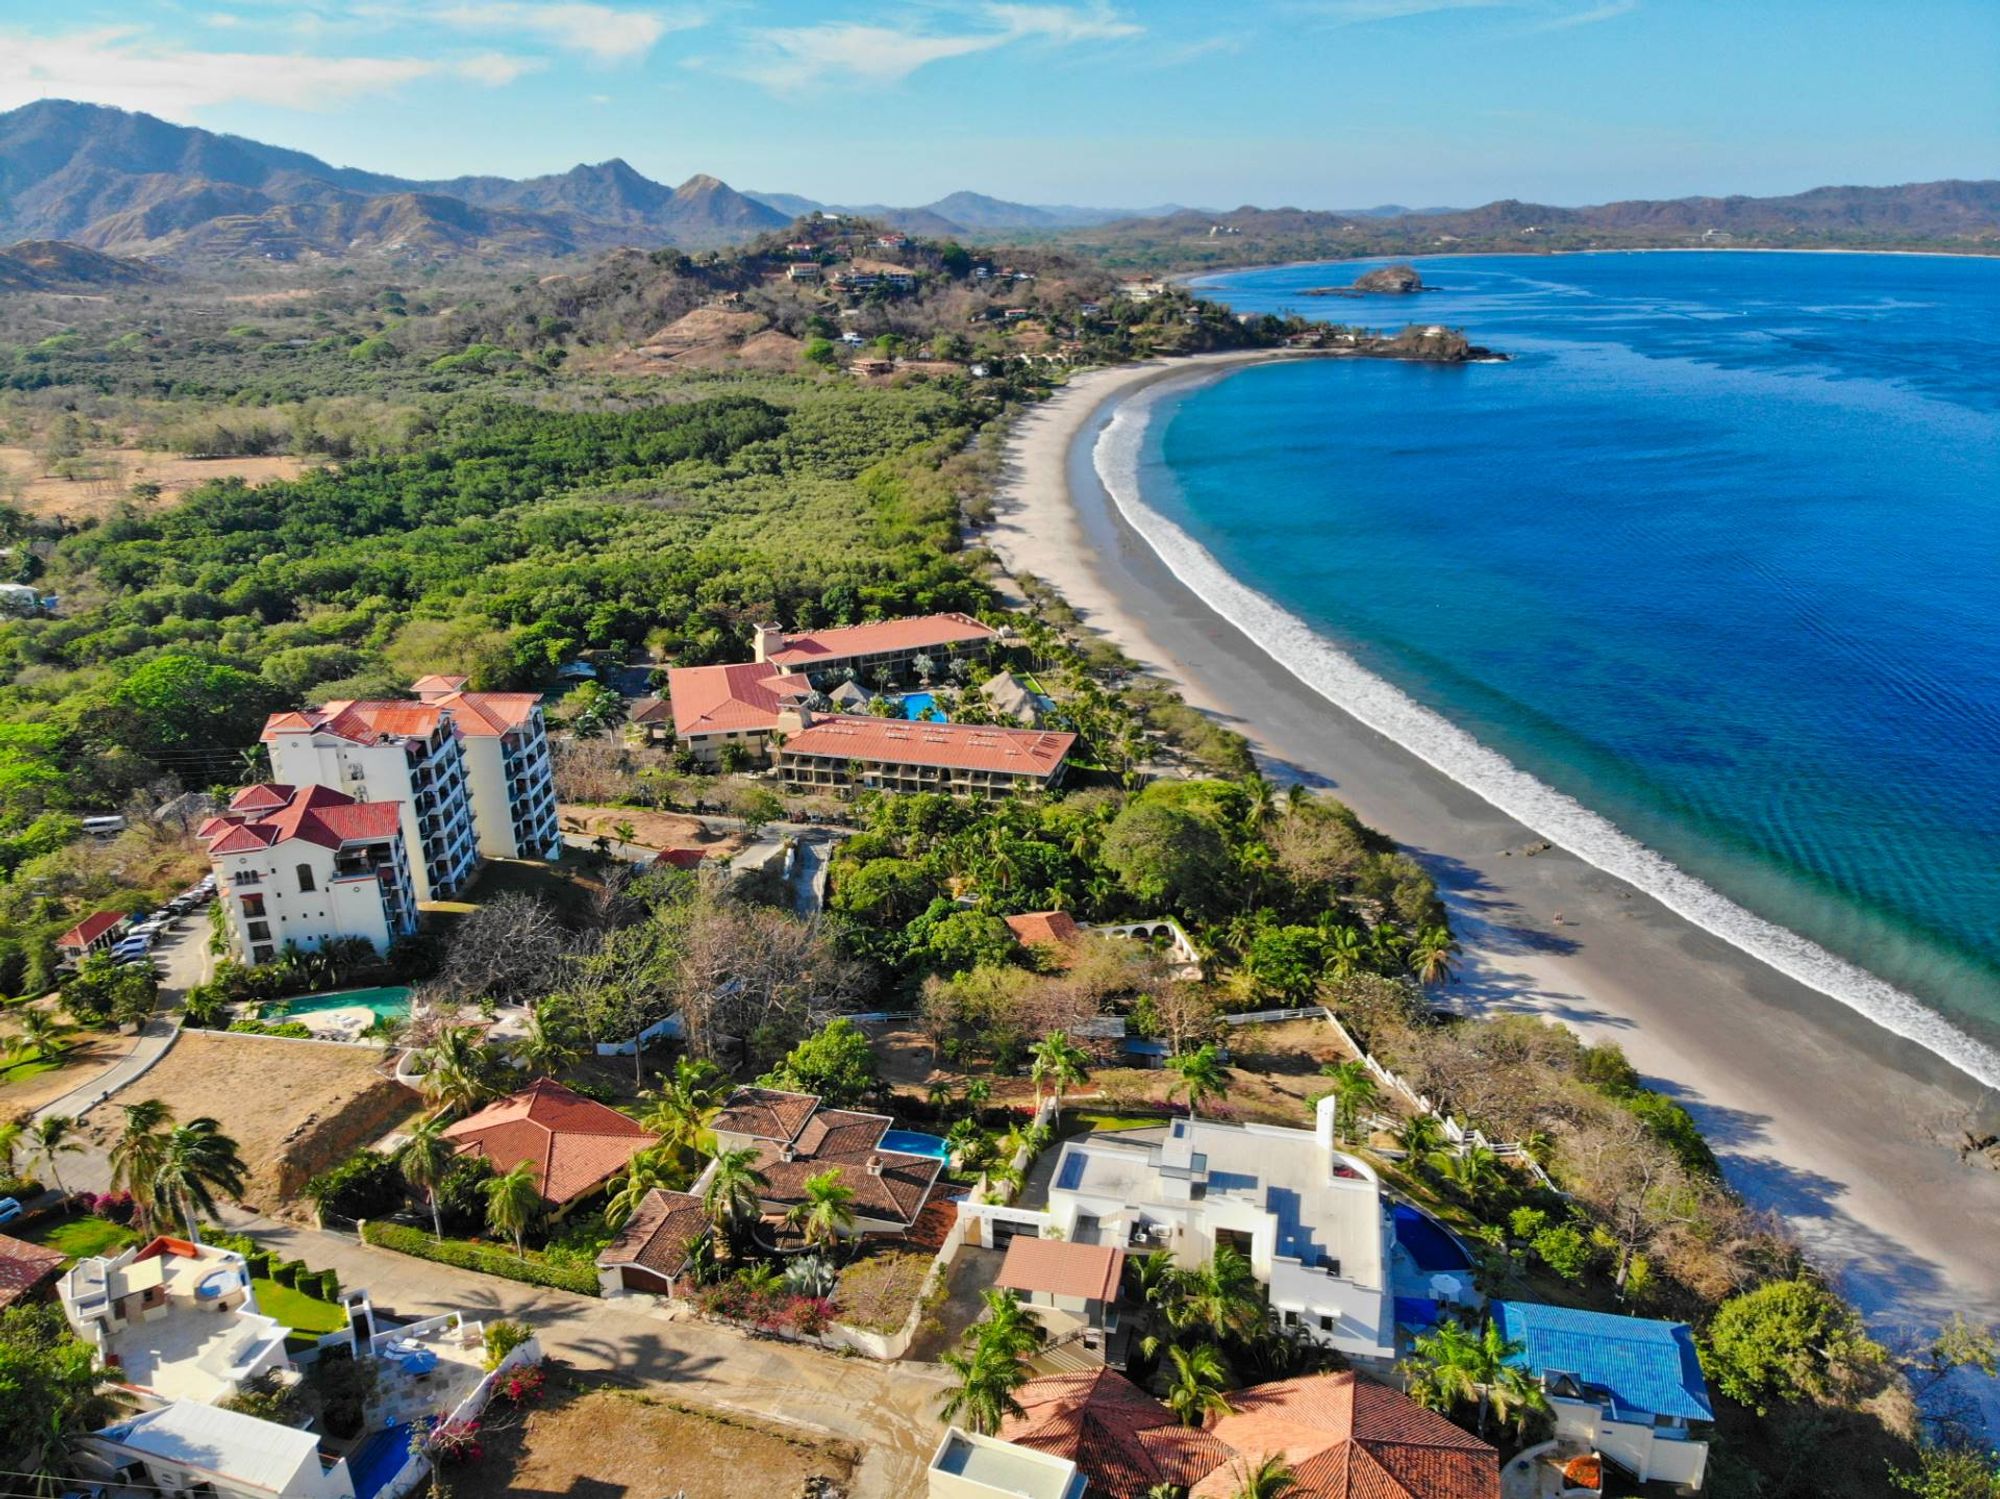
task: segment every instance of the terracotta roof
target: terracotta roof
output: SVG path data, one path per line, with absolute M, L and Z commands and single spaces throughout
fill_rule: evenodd
M 765 1202 L 789 1206 L 805 1199 L 805 1181 L 830 1170 L 838 1172 L 842 1183 L 854 1192 L 853 1207 L 861 1216 L 914 1226 L 944 1165 L 942 1158 L 881 1149 L 880 1141 L 893 1122 L 888 1116 L 821 1108 L 806 1121 L 790 1146 L 790 1160 L 783 1144 L 759 1143 L 757 1165 L 768 1181 L 758 1195 Z
M 629 723 L 644 725 L 662 721 L 672 721 L 672 707 L 666 699 L 649 696 L 633 700 L 627 715 Z
M 819 1099 L 814 1095 L 755 1087 L 744 1087 L 735 1089 L 711 1124 L 713 1131 L 790 1143 L 818 1109 Z
M 668 688 L 675 730 L 678 736 L 721 732 L 768 731 L 773 727 L 783 697 L 799 697 L 811 690 L 809 684 L 798 678 L 787 681 L 770 665 L 759 663 L 736 664 L 669 669 Z
M 444 1130 L 461 1154 L 486 1158 L 497 1172 L 505 1173 L 524 1161 L 532 1164 L 543 1197 L 558 1207 L 582 1197 L 625 1166 L 633 1156 L 658 1141 L 628 1116 L 580 1095 L 552 1080 L 541 1079 L 525 1090 L 495 1102 Z
M 1165 1406 L 1109 1368 L 1083 1373 L 1050 1375 L 1028 1381 L 1014 1395 L 1025 1413 L 1005 1419 L 998 1433 L 1001 1439 L 1073 1461 L 1086 1478 L 1091 1499 L 1143 1499 L 1156 1484 L 1188 1489 L 1225 1465 L 1234 1454 L 1220 1439 L 1202 1429 L 1182 1426 Z
M 28 1297 L 61 1271 L 66 1257 L 60 1252 L 0 1233 L 0 1309 Z
M 844 761 L 881 762 L 1046 777 L 1057 770 L 1076 742 L 1076 734 L 955 724 L 843 717 L 820 721 L 790 736 L 780 752 L 783 758 L 818 756 Z
M 401 829 L 399 801 L 359 802 L 341 792 L 322 786 L 295 787 L 266 783 L 240 791 L 228 813 L 206 820 L 197 832 L 213 855 L 245 852 L 272 847 L 295 837 L 335 851 L 348 842 L 380 840 L 396 836 Z
M 1396 1391 L 1342 1371 L 1261 1385 L 1229 1395 L 1233 1413 L 1213 1419 L 1209 1431 L 1252 1465 L 1272 1455 L 1281 1455 L 1293 1470 L 1295 1499 L 1498 1499 L 1500 1488 L 1497 1450 Z M 1240 1475 L 1225 1469 L 1193 1487 L 1190 1499 L 1227 1499 Z
M 415 703 L 395 700 L 363 701 L 339 700 L 299 712 L 270 715 L 260 738 L 267 743 L 285 733 L 324 732 L 366 746 L 398 738 L 426 738 L 436 731 L 442 719 L 442 709 L 434 702 Z
M 85 949 L 128 919 L 126 913 L 115 911 L 100 911 L 86 918 L 57 939 L 55 946 L 59 948 Z
M 1113 1246 L 1017 1236 L 1012 1239 L 995 1284 L 1003 1288 L 1108 1302 L 1117 1300 L 1125 1258 L 1123 1249 Z
M 783 666 L 806 667 L 863 656 L 997 639 L 998 631 L 963 613 L 945 613 L 871 623 L 784 636 L 781 649 L 767 654 L 767 662 Z
M 707 851 L 700 849 L 670 849 L 659 852 L 654 861 L 655 867 L 664 867 L 685 870 L 695 869 L 707 856 Z
M 634 1265 L 671 1279 L 683 1271 L 696 1244 L 710 1228 L 701 1200 L 692 1194 L 656 1188 L 647 1193 L 615 1239 L 596 1258 L 600 1266 Z
M 428 702 L 449 713 L 454 724 L 462 734 L 473 737 L 496 738 L 523 727 L 530 722 L 542 695 L 533 693 L 479 693 L 451 692 L 428 698 Z
M 1081 931 L 1067 912 L 1048 911 L 1019 914 L 1002 918 L 1022 946 L 1046 945 L 1065 946 L 1078 941 Z
M 463 688 L 468 681 L 469 677 L 454 675 L 429 674 L 419 678 L 411 684 L 410 691 L 421 699 L 427 699 L 434 695 L 442 695 L 455 692 Z

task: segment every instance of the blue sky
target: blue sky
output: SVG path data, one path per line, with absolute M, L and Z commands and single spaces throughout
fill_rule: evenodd
M 0 0 L 0 109 L 45 96 L 89 98 L 305 149 L 335 162 L 414 176 L 528 175 L 619 155 L 663 181 L 709 171 L 739 186 L 845 201 L 924 202 L 963 187 L 1033 202 L 1298 206 L 1467 205 L 1507 196 L 1565 204 L 1706 192 L 1769 194 L 1827 183 L 1880 183 L 2000 174 L 2000 2 L 1984 0 L 1086 0 L 818 0 Z

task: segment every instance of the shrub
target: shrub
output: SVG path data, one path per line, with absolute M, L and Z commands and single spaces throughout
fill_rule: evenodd
M 1597 1250 L 1586 1235 L 1572 1224 L 1562 1224 L 1542 1229 L 1532 1238 L 1532 1248 L 1537 1257 L 1555 1273 L 1568 1281 L 1580 1281 L 1598 1259 Z
M 268 1251 L 258 1251 L 246 1257 L 246 1265 L 253 1278 L 272 1279 L 273 1257 Z
M 407 1202 L 407 1185 L 394 1157 L 376 1151 L 362 1150 L 335 1166 L 311 1178 L 304 1186 L 304 1194 L 323 1213 L 350 1219 L 371 1219 L 397 1213 Z
M 538 1365 L 529 1365 L 511 1371 L 495 1384 L 495 1394 L 516 1406 L 541 1400 L 546 1382 L 546 1372 Z
M 271 1279 L 280 1286 L 297 1289 L 297 1275 L 306 1268 L 303 1262 L 298 1260 L 287 1260 L 272 1265 Z
M 79 1195 L 79 1203 L 88 1211 L 111 1222 L 126 1226 L 131 1222 L 136 1210 L 136 1203 L 129 1192 Z
M 438 1213 L 447 1234 L 462 1234 L 479 1231 L 485 1227 L 487 1204 L 485 1185 L 494 1175 L 491 1163 L 483 1158 L 462 1158 L 453 1165 L 437 1188 Z
M 475 1420 L 460 1421 L 440 1421 L 432 1427 L 425 1442 L 426 1449 L 436 1462 L 448 1465 L 480 1460 L 483 1455 L 483 1448 L 479 1440 L 479 1423 Z
M 528 1341 L 533 1335 L 530 1328 L 518 1321 L 500 1320 L 487 1323 L 484 1328 L 483 1341 L 485 1353 L 485 1367 L 489 1370 L 495 1369 L 517 1348 Z
M 367 1243 L 441 1263 L 530 1284 L 541 1285 L 594 1297 L 599 1290 L 595 1269 L 560 1265 L 517 1258 L 510 1249 L 455 1240 L 433 1241 L 426 1232 L 406 1226 L 370 1220 L 365 1225 L 362 1236 Z
M 1854 1310 L 1824 1286 L 1808 1279 L 1772 1282 L 1727 1300 L 1710 1323 L 1703 1365 L 1718 1388 L 1731 1399 L 1765 1414 L 1773 1403 L 1827 1399 L 1884 1360 L 1883 1350 L 1867 1337 Z

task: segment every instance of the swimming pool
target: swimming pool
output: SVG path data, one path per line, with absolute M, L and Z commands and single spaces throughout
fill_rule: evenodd
M 908 1154 L 928 1156 L 945 1160 L 950 1155 L 950 1147 L 944 1139 L 927 1133 L 898 1129 L 892 1129 L 884 1132 L 880 1142 L 882 1149 Z
M 1403 1202 L 1393 1205 L 1393 1220 L 1397 1242 L 1408 1254 L 1419 1270 L 1428 1273 L 1456 1273 L 1470 1270 L 1472 1262 L 1468 1254 L 1447 1231 L 1419 1209 Z
M 412 990 L 405 986 L 386 986 L 303 996 L 285 1001 L 273 1008 L 272 1015 L 292 1018 L 334 1010 L 359 1007 L 372 1011 L 376 1016 L 402 1020 L 409 1015 Z
M 409 1460 L 411 1427 L 408 1423 L 399 1423 L 378 1431 L 366 1439 L 348 1458 L 348 1473 L 357 1499 L 372 1499 L 396 1477 Z
M 901 698 L 902 717 L 912 721 L 922 720 L 927 709 L 931 712 L 929 721 L 949 722 L 947 715 L 938 707 L 935 695 L 927 692 L 906 694 Z

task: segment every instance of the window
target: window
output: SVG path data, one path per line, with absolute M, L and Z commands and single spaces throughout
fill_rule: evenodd
M 1321 1331 L 1331 1333 L 1334 1329 L 1334 1317 L 1322 1313 L 1319 1318 L 1319 1327 Z
M 268 945 L 259 945 L 252 948 L 252 960 L 254 964 L 260 964 L 271 961 L 275 955 L 275 947 Z
M 1291 1310 L 1286 1310 L 1283 1315 L 1284 1325 L 1288 1328 L 1295 1328 L 1299 1326 L 1300 1320 L 1298 1312 Z
M 310 865 L 302 863 L 296 866 L 296 871 L 300 892 L 305 893 L 313 892 L 316 888 L 313 871 Z
M 253 921 L 248 924 L 248 934 L 253 942 L 268 942 L 272 936 L 268 923 L 263 921 Z

